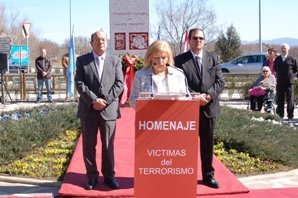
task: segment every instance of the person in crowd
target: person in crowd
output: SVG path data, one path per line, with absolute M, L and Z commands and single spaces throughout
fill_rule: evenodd
M 215 180 L 214 175 L 215 170 L 212 164 L 213 160 L 214 138 L 214 133 L 216 118 L 219 114 L 220 110 L 219 101 L 219 94 L 223 91 L 225 83 L 223 77 L 221 69 L 219 65 L 219 57 L 214 53 L 209 52 L 203 49 L 205 40 L 205 35 L 202 29 L 196 28 L 190 30 L 188 36 L 189 40 L 190 50 L 175 57 L 174 60 L 176 67 L 183 69 L 187 79 L 190 92 L 197 93 L 194 98 L 200 101 L 200 107 L 199 111 L 200 115 L 199 125 L 200 147 L 201 161 L 202 167 L 201 167 L 203 182 L 206 185 L 213 188 L 219 188 L 219 183 Z
M 152 43 L 148 48 L 145 55 L 144 61 L 144 65 L 142 69 L 136 72 L 134 77 L 132 91 L 129 101 L 131 107 L 135 108 L 137 98 L 138 98 L 141 92 L 157 93 L 166 94 L 178 94 L 185 95 L 188 93 L 185 75 L 182 70 L 177 68 L 173 66 L 174 61 L 173 60 L 172 50 L 167 42 L 159 40 Z
M 122 65 L 121 61 L 118 57 L 110 55 L 106 52 L 107 46 L 107 35 L 103 30 L 99 30 L 91 35 L 91 40 L 92 52 L 83 55 L 78 57 L 76 63 L 76 72 L 75 81 L 77 90 L 80 96 L 78 107 L 78 116 L 80 120 L 82 132 L 83 152 L 83 157 L 87 174 L 88 180 L 86 187 L 87 190 L 94 189 L 98 181 L 98 177 L 99 173 L 97 168 L 96 157 L 96 150 L 98 131 L 99 129 L 102 146 L 102 154 L 101 171 L 104 178 L 104 183 L 111 189 L 119 189 L 119 184 L 115 178 L 114 161 L 114 142 L 116 127 L 116 120 L 120 118 L 119 101 L 119 96 L 123 90 L 123 78 Z
M 69 62 L 69 55 L 70 54 L 66 53 L 62 56 L 62 65 L 63 73 L 66 85 L 65 94 L 66 94 L 65 101 L 65 102 L 69 101 L 68 92 L 68 85 L 67 70 Z
M 272 110 L 273 106 L 274 95 L 276 86 L 276 81 L 275 76 L 271 74 L 271 70 L 268 66 L 264 66 L 261 70 L 261 74 L 254 82 L 249 90 L 250 100 L 250 109 L 253 111 L 261 111 L 264 102 L 267 97 L 267 100 L 270 96 L 273 100 L 268 100 L 267 103 L 267 107 L 266 111 L 270 112 Z
M 271 74 L 275 75 L 274 64 L 274 63 L 277 53 L 275 48 L 269 48 L 267 51 L 267 59 L 264 61 L 263 66 L 268 66 L 270 68 Z
M 42 97 L 43 84 L 47 85 L 46 86 L 47 92 L 47 97 L 49 102 L 51 103 L 53 102 L 52 98 L 51 83 L 51 74 L 52 66 L 49 58 L 47 58 L 47 52 L 44 48 L 40 50 L 40 56 L 35 59 L 35 63 L 37 74 L 38 90 L 37 99 L 37 103 L 39 103 L 42 99 L 43 95 Z
M 297 73 L 297 61 L 293 56 L 289 55 L 290 46 L 285 43 L 281 45 L 281 55 L 277 56 L 274 63 L 274 69 L 276 73 L 276 77 L 277 83 L 276 87 L 277 95 L 277 109 L 276 113 L 283 119 L 284 115 L 284 105 L 286 99 L 287 107 L 287 116 L 289 121 L 292 121 L 294 116 L 294 78 L 296 77 Z

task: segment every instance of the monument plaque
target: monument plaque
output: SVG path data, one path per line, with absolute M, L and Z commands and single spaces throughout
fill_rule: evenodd
M 111 53 L 115 55 L 122 55 L 128 52 L 137 55 L 144 56 L 149 44 L 149 0 L 110 0 L 110 27 Z

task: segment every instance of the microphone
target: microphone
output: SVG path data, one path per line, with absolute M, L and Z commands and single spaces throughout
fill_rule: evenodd
M 155 83 L 153 82 L 153 73 L 151 74 L 151 93 L 150 95 L 152 99 L 154 97 L 154 89 L 153 90 L 154 86 L 153 83 Z M 153 71 L 152 71 L 153 72 Z
M 180 72 L 184 75 L 185 79 L 186 94 L 186 97 L 189 97 L 190 96 L 189 91 L 188 82 L 186 77 L 182 69 L 176 67 L 171 65 L 168 63 L 165 65 L 168 67 L 170 67 Z

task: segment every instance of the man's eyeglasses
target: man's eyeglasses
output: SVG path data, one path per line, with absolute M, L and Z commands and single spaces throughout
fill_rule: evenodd
M 261 72 L 265 73 L 266 72 L 270 72 L 268 70 L 264 70 Z
M 193 40 L 201 40 L 201 41 L 205 39 L 204 37 L 192 37 Z

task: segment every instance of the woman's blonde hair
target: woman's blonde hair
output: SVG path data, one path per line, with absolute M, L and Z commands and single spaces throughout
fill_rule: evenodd
M 148 48 L 145 55 L 144 62 L 144 67 L 146 68 L 150 66 L 152 66 L 152 60 L 154 56 L 159 55 L 165 53 L 166 53 L 168 57 L 168 61 L 167 64 L 173 65 L 174 61 L 173 58 L 173 54 L 171 48 L 167 42 L 166 41 L 156 40 L 158 41 L 154 41 Z

